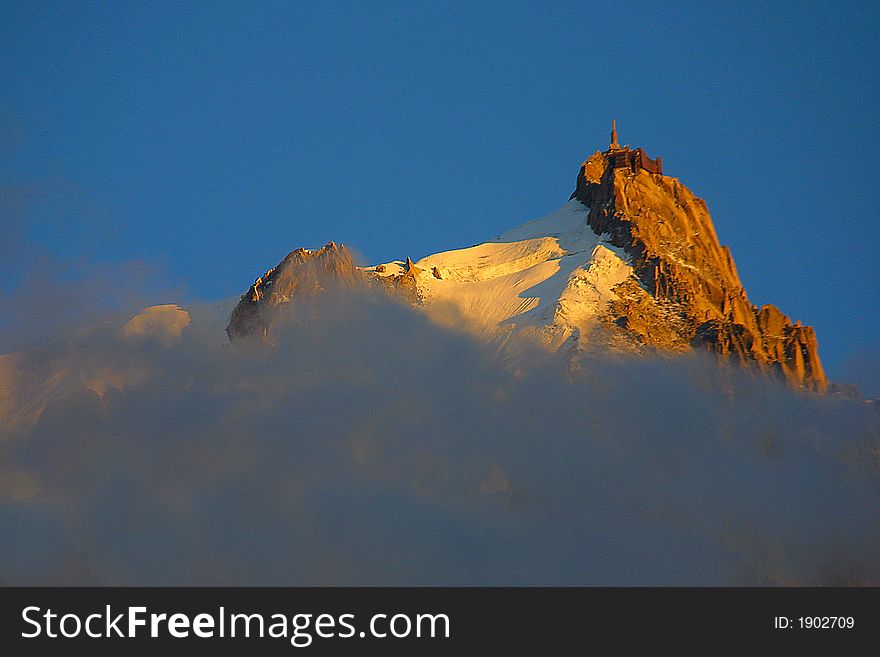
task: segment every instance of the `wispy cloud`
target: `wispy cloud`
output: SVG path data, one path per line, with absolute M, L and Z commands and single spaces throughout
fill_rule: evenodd
M 338 293 L 291 305 L 288 318 L 275 326 L 271 342 L 222 343 L 222 332 L 205 329 L 196 312 L 178 340 L 123 330 L 123 320 L 103 324 L 48 347 L 0 360 L 5 408 L 19 411 L 17 423 L 7 423 L 0 444 L 0 578 L 4 583 L 227 584 L 820 584 L 880 582 L 880 471 L 880 416 L 865 403 L 804 396 L 696 358 L 590 360 L 572 382 L 560 356 L 534 353 L 537 366 L 512 372 L 498 365 L 492 350 L 380 295 Z

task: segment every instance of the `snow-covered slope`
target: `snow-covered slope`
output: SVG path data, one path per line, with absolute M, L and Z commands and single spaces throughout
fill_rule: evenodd
M 587 222 L 588 209 L 580 201 L 572 200 L 555 212 L 509 231 L 488 242 L 467 248 L 437 253 L 415 263 L 415 279 L 421 306 L 431 317 L 442 323 L 467 327 L 491 339 L 516 331 L 534 335 L 550 348 L 558 348 L 566 339 L 589 335 L 607 312 L 609 303 L 616 298 L 613 288 L 632 274 L 624 253 L 593 232 Z M 395 262 L 364 269 L 379 276 L 393 276 L 406 269 L 401 263 Z

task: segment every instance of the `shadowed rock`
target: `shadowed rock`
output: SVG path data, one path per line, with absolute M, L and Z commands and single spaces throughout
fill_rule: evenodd
M 278 307 L 294 299 L 313 296 L 322 292 L 329 286 L 352 289 L 368 285 L 367 280 L 355 266 L 351 254 L 346 247 L 337 245 L 332 241 L 317 251 L 300 248 L 291 252 L 275 267 L 269 270 L 253 284 L 241 298 L 239 303 L 233 311 L 226 331 L 229 339 L 233 340 L 255 334 L 265 336 L 268 332 Z

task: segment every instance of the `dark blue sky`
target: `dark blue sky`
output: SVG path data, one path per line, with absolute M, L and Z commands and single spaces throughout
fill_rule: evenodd
M 484 3 L 189 3 L 5 3 L 0 11 L 0 181 L 4 188 L 0 276 L 7 297 L 28 284 L 26 271 L 34 262 L 55 263 L 59 276 L 100 276 L 104 296 L 134 286 L 127 261 L 151 262 L 167 291 L 145 293 L 155 303 L 175 293 L 192 300 L 236 295 L 290 250 L 336 239 L 354 247 L 371 263 L 473 244 L 563 205 L 572 190 L 579 163 L 593 150 L 606 147 L 610 117 L 617 117 L 622 140 L 663 157 L 665 173 L 678 177 L 709 203 L 721 242 L 729 244 L 752 302 L 775 304 L 792 317 L 817 327 L 822 355 L 832 377 L 857 379 L 869 394 L 880 394 L 874 366 L 880 364 L 877 181 L 880 103 L 880 4 L 865 3 Z M 151 274 L 140 268 L 137 284 L 151 290 Z

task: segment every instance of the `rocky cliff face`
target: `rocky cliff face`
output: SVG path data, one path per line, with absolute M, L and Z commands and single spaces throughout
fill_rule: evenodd
M 589 207 L 588 223 L 597 234 L 607 234 L 611 243 L 625 250 L 630 256 L 638 286 L 630 285 L 615 306 L 616 322 L 637 335 L 645 343 L 673 349 L 698 346 L 735 360 L 742 365 L 780 373 L 794 387 L 824 392 L 828 383 L 818 355 L 817 339 L 813 328 L 793 322 L 773 305 L 757 307 L 749 302 L 728 248 L 720 245 L 705 202 L 672 177 L 610 166 L 606 155 L 597 151 L 582 165 L 573 197 Z M 665 330 L 670 322 L 657 322 L 657 317 L 671 311 L 679 317 L 674 330 Z

